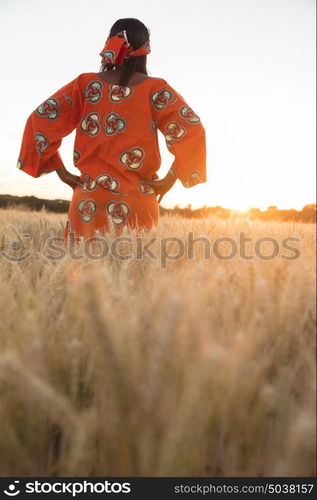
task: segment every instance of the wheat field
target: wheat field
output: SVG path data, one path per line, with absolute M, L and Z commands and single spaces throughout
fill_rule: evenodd
M 159 250 L 162 238 L 171 237 L 185 241 L 189 232 L 215 241 L 219 237 L 236 239 L 242 231 L 250 238 L 248 253 L 257 238 L 274 238 L 281 248 L 282 238 L 295 237 L 298 258 L 286 259 L 279 255 L 271 259 L 206 258 L 202 242 L 196 242 L 194 257 L 185 256 L 166 262 L 149 257 L 135 258 L 138 235 L 132 231 L 123 234 L 131 240 L 121 243 L 121 255 L 133 254 L 131 259 L 119 259 L 109 254 L 101 259 L 83 258 L 76 260 L 69 254 L 58 260 L 48 259 L 43 250 L 48 237 L 63 234 L 66 215 L 10 209 L 0 211 L 1 256 L 0 261 L 0 476 L 74 476 L 78 477 L 203 476 L 315 476 L 315 226 L 310 224 L 259 222 L 235 215 L 226 220 L 210 218 L 196 220 L 164 216 L 159 227 L 141 235 L 143 242 L 155 238 L 151 251 Z M 176 256 L 178 242 L 169 241 L 169 253 Z M 27 250 L 30 256 L 16 262 Z M 230 250 L 228 241 L 223 243 L 223 250 Z M 265 242 L 263 248 L 269 252 L 269 243 Z

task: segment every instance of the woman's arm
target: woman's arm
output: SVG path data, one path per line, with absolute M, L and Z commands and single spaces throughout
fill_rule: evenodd
M 152 107 L 152 115 L 157 124 L 157 128 L 163 133 L 168 149 L 175 157 L 172 168 L 176 178 L 180 180 L 184 187 L 188 188 L 200 183 L 206 182 L 206 141 L 204 128 L 199 117 L 189 106 L 182 96 L 166 82 L 167 81 L 160 78 L 156 91 L 150 95 L 150 99 Z M 173 178 L 168 175 L 163 179 L 155 182 L 163 183 L 158 188 L 166 189 Z
M 34 177 L 39 177 L 44 174 L 57 170 L 61 170 L 61 175 L 67 180 L 71 180 L 69 176 L 65 175 L 65 170 L 64 165 L 58 150 L 62 142 L 62 139 L 73 131 L 79 123 L 83 104 L 82 79 L 82 75 L 79 76 L 67 84 L 48 98 L 34 110 L 28 118 L 25 126 L 18 160 L 17 167 L 26 173 Z

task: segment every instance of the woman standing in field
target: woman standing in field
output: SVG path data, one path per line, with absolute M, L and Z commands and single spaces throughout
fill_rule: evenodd
M 145 59 L 150 51 L 149 31 L 143 23 L 135 19 L 119 19 L 111 28 L 109 36 L 101 53 L 102 64 L 100 73 L 83 73 L 57 91 L 35 109 L 29 117 L 26 123 L 17 167 L 34 177 L 56 171 L 61 180 L 74 189 L 65 234 L 66 238 L 71 230 L 75 236 L 91 237 L 97 231 L 107 231 L 110 226 L 119 228 L 126 225 L 131 227 L 148 228 L 158 223 L 159 214 L 158 203 L 178 178 L 186 188 L 206 181 L 206 161 L 205 132 L 199 118 L 179 94 L 162 78 L 148 77 Z M 66 171 L 58 150 L 63 138 L 75 129 L 74 164 L 81 172 L 80 177 Z M 157 128 L 164 134 L 168 149 L 176 158 L 165 178 L 159 179 L 157 173 L 161 163 L 157 133 Z

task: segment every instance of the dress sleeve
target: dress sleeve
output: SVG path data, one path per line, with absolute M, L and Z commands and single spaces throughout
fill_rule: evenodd
M 198 115 L 192 110 L 179 93 L 175 90 L 164 80 L 160 79 L 161 86 L 158 90 L 151 94 L 150 98 L 151 102 L 153 117 L 156 122 L 157 128 L 164 134 L 168 150 L 176 157 L 171 168 L 182 183 L 184 187 L 191 187 L 199 183 L 206 182 L 206 146 L 205 131 Z
M 58 150 L 61 144 L 63 138 L 73 131 L 79 123 L 83 104 L 83 93 L 80 86 L 80 75 L 79 75 L 48 98 L 33 111 L 27 120 L 24 131 L 18 161 L 16 167 L 34 177 L 38 177 L 45 174 L 59 169 L 64 166 Z

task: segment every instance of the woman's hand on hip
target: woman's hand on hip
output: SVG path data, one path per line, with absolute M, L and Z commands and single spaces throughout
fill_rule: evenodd
M 66 167 L 62 167 L 56 171 L 59 177 L 62 181 L 68 185 L 73 189 L 75 189 L 77 185 L 83 186 L 83 184 L 80 180 L 80 177 L 69 172 L 64 168 Z
M 145 180 L 145 183 L 150 186 L 154 189 L 155 194 L 159 196 L 158 201 L 159 204 L 163 197 L 170 189 L 171 189 L 176 181 L 177 178 L 175 174 L 175 171 L 171 168 L 165 177 L 161 179 L 153 180 Z

